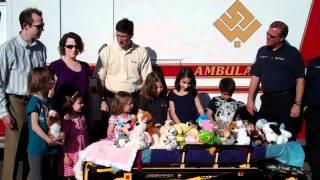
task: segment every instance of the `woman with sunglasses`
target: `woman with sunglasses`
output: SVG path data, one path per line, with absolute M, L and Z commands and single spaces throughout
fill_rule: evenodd
M 60 40 L 58 48 L 61 56 L 61 58 L 57 60 L 52 62 L 49 67 L 50 71 L 55 75 L 56 82 L 53 99 L 57 110 L 59 110 L 61 106 L 61 100 L 64 99 L 64 95 L 69 92 L 75 90 L 79 91 L 82 97 L 84 97 L 84 102 L 86 105 L 88 95 L 89 79 L 89 67 L 88 63 L 78 60 L 77 56 L 84 51 L 84 46 L 83 42 L 81 38 L 78 34 L 71 32 L 64 34 Z

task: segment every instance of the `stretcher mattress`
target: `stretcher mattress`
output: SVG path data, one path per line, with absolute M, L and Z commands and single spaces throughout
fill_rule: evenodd
M 250 156 L 251 161 L 256 161 L 260 160 L 265 159 L 266 151 L 266 147 L 256 147 L 252 148 L 249 146 L 217 146 L 215 154 L 211 154 L 207 147 L 203 145 L 198 146 L 188 146 L 181 150 L 177 149 L 170 151 L 162 149 L 151 149 L 153 150 L 148 149 L 141 152 L 142 160 L 142 164 L 168 164 L 181 163 L 183 152 L 185 152 L 185 163 L 204 164 L 210 164 L 214 163 L 217 153 L 219 153 L 218 163 L 224 164 L 235 163 L 244 163 L 247 161 L 248 153 L 251 153 L 251 158 Z

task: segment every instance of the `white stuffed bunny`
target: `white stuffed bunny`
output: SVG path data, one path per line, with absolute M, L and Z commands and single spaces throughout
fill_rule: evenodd
M 135 124 L 133 130 L 130 131 L 129 138 L 130 141 L 126 144 L 123 146 L 127 147 L 131 147 L 134 148 L 138 150 L 142 150 L 148 148 L 152 141 L 152 138 L 148 132 L 146 132 L 147 125 L 145 121 L 143 120 L 138 120 Z

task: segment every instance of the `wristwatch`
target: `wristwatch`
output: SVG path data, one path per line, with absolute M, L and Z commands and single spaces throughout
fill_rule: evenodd
M 301 101 L 296 101 L 293 103 L 299 106 L 300 106 L 302 105 Z

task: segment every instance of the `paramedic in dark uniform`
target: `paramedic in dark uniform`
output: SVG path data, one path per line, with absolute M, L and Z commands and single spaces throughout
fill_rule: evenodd
M 320 142 L 319 144 L 320 134 L 319 132 L 320 128 L 320 57 L 314 59 L 308 64 L 307 69 L 306 75 L 305 98 L 305 102 L 304 113 L 306 121 L 306 138 L 307 146 L 310 151 L 311 167 L 312 173 L 312 179 L 320 179 L 320 168 L 319 170 L 320 162 Z
M 301 102 L 304 90 L 304 66 L 303 61 L 299 52 L 296 48 L 290 45 L 285 39 L 288 33 L 288 27 L 285 23 L 278 21 L 274 21 L 270 26 L 267 32 L 267 38 L 266 36 L 267 45 L 262 47 L 259 49 L 254 63 L 251 70 L 251 78 L 247 102 L 247 109 L 253 116 L 255 108 L 255 99 L 260 81 L 263 90 L 263 94 L 261 97 L 261 106 L 257 117 L 266 119 L 273 122 L 284 123 L 285 129 L 291 132 L 293 136 L 292 139 L 295 139 L 298 130 L 299 122 L 299 117 L 301 109 Z

